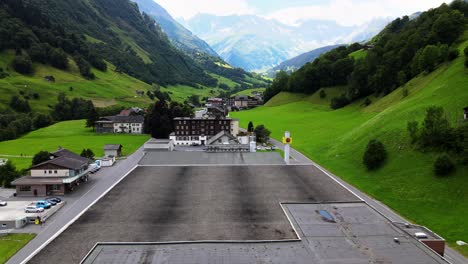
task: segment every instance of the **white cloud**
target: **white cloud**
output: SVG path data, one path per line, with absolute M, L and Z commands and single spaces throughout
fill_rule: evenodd
M 156 0 L 156 2 L 165 8 L 173 17 L 188 19 L 199 13 L 213 14 L 221 16 L 230 15 L 253 14 L 255 13 L 254 9 L 250 7 L 246 0 L 223 1 L 217 0 Z
M 279 10 L 267 15 L 265 17 L 276 19 L 286 24 L 293 25 L 300 23 L 302 21 L 311 19 L 332 20 L 342 25 L 354 25 L 361 24 L 373 18 L 382 17 L 397 17 L 405 15 L 410 15 L 415 12 L 420 11 L 425 11 L 431 8 L 437 7 L 444 2 L 449 1 L 437 0 L 420 0 L 416 1 L 408 0 L 383 0 L 379 1 L 369 0 L 332 0 L 326 4 L 316 5 L 310 5 L 298 7 L 293 7 Z

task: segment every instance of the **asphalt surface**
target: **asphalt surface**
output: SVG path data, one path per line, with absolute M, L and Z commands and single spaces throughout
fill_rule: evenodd
M 355 201 L 359 199 L 312 166 L 278 166 L 222 166 L 166 167 L 162 166 L 150 167 L 138 167 L 57 238 L 32 259 L 30 263 L 79 263 L 97 242 L 130 242 L 180 241 L 211 240 L 275 240 L 298 239 L 279 202 L 318 202 Z
M 144 165 L 162 165 L 166 166 L 171 165 L 216 165 L 220 166 L 225 165 L 278 165 L 285 164 L 283 159 L 277 152 L 241 153 L 220 153 L 192 152 L 188 151 L 184 152 L 175 151 L 173 152 L 147 152 L 142 159 L 139 164 Z
M 19 231 L 37 233 L 39 234 L 9 260 L 6 264 L 16 264 L 26 262 L 31 255 L 39 250 L 52 238 L 57 234 L 71 221 L 84 210 L 101 195 L 128 172 L 135 167 L 143 155 L 143 148 L 140 148 L 126 159 L 120 160 L 112 167 L 102 169 L 97 173 L 91 176 L 89 182 L 82 185 L 73 193 L 65 198 L 67 202 L 66 206 L 60 210 L 53 216 L 42 226 L 35 226 L 31 225 L 27 226 L 23 229 L 19 229 Z M 60 254 L 68 254 L 67 249 Z

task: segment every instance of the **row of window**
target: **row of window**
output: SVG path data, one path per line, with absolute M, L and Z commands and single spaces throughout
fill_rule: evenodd
M 45 170 L 44 169 L 44 174 L 48 174 L 46 173 L 53 174 L 51 173 L 57 174 L 58 172 L 59 171 L 55 170 L 52 172 L 52 170 L 47 170 L 49 171 Z
M 31 186 L 26 186 L 27 185 L 23 186 L 19 186 L 19 190 L 22 192 L 30 192 L 31 190 Z M 55 191 L 61 190 L 61 185 L 51 185 L 51 189 Z
M 213 120 L 201 120 L 203 121 L 198 120 L 194 120 L 192 121 L 188 121 L 191 123 L 195 123 L 193 122 L 199 123 L 203 125 L 204 124 L 215 124 L 216 121 L 218 124 L 222 124 L 226 125 L 226 124 L 230 123 L 230 121 L 224 120 L 215 121 Z M 178 124 L 180 125 L 184 124 L 183 125 L 187 124 L 187 121 L 185 120 L 183 121 L 178 121 Z

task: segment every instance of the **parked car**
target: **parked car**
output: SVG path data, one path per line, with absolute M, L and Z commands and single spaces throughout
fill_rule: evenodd
M 44 200 L 52 205 L 50 206 L 55 206 L 57 204 L 54 200 L 50 199 L 46 199 Z
M 28 206 L 25 209 L 25 213 L 40 213 L 44 212 L 44 208 L 37 208 L 36 206 L 32 205 Z
M 51 208 L 51 204 L 46 201 L 42 200 L 37 202 L 36 203 L 36 207 L 39 208 L 47 209 Z
M 50 202 L 51 201 L 52 201 L 56 203 L 57 204 L 62 202 L 61 198 L 55 197 L 50 197 L 45 200 Z
M 5 201 L 1 201 L 0 199 L 0 206 L 6 206 L 7 204 L 7 202 Z

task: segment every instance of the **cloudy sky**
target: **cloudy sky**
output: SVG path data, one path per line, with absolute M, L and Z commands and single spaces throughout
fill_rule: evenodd
M 285 23 L 293 25 L 303 20 L 312 19 L 319 19 L 332 20 L 344 25 L 351 25 L 360 24 L 370 20 L 376 17 L 396 17 L 420 11 L 424 11 L 430 8 L 437 7 L 442 3 L 449 1 L 437 0 L 331 0 L 227 0 L 155 0 L 170 12 L 173 17 L 188 19 L 199 13 L 203 13 L 219 15 L 231 15 L 254 14 L 269 18 L 275 18 Z

